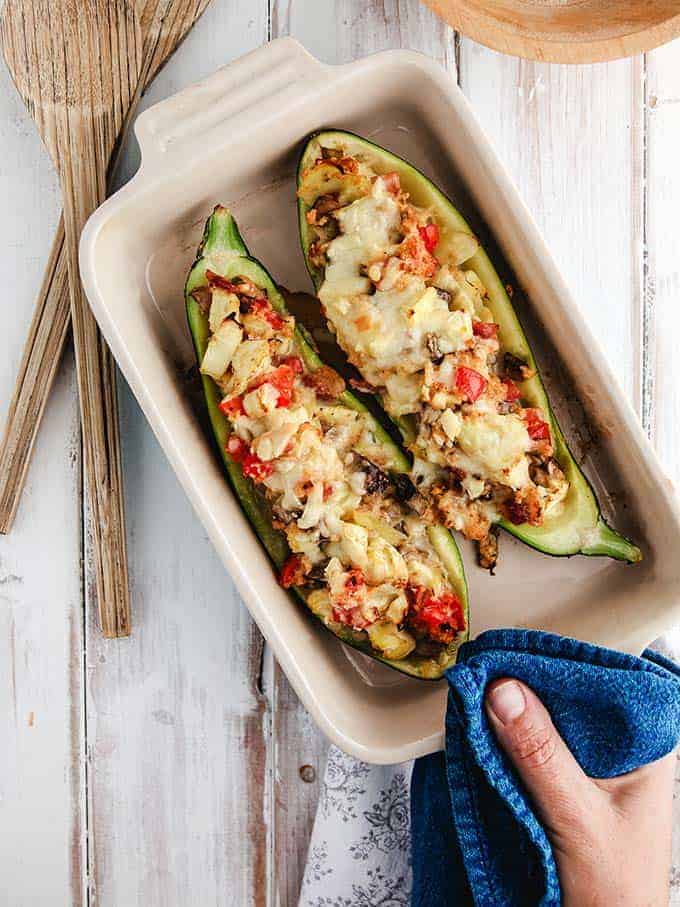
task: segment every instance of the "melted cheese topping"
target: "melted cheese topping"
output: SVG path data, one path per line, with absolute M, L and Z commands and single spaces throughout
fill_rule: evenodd
M 359 199 L 336 213 L 342 233 L 328 245 L 325 279 L 318 295 L 343 348 L 351 353 L 351 358 L 361 369 L 367 380 L 377 385 L 383 384 L 392 371 L 411 373 L 421 370 L 429 357 L 426 345 L 427 334 L 440 331 L 448 352 L 458 349 L 472 336 L 471 320 L 465 312 L 451 312 L 433 287 L 428 288 L 422 277 L 404 272 L 393 264 L 373 292 L 372 282 L 366 275 L 374 262 L 382 260 L 396 249 L 400 236 L 400 209 L 395 197 L 387 193 L 382 180 L 378 179 L 372 184 L 371 194 Z
M 483 476 L 489 480 L 508 485 L 513 488 L 520 488 L 529 483 L 528 463 L 526 452 L 531 446 L 531 441 L 526 428 L 526 424 L 520 416 L 511 413 L 504 415 L 492 412 L 478 413 L 472 412 L 462 419 L 461 427 L 455 438 L 462 454 L 456 459 L 464 470 L 474 476 Z
M 493 321 L 485 302 L 486 291 L 476 272 L 437 262 L 425 238 L 432 220 L 428 212 L 412 205 L 389 177 L 376 175 L 362 163 L 364 195 L 331 211 L 336 235 L 325 243 L 325 274 L 318 298 L 341 347 L 366 380 L 378 390 L 384 407 L 392 417 L 415 416 L 416 436 L 411 445 L 413 452 L 436 466 L 435 472 L 419 478 L 424 488 L 441 489 L 450 481 L 441 470 L 453 470 L 460 500 L 447 502 L 452 524 L 474 538 L 481 538 L 483 527 L 501 516 L 491 500 L 530 499 L 535 505 L 531 520 L 540 523 L 542 511 L 560 506 L 569 484 L 559 469 L 550 469 L 550 476 L 537 487 L 531 475 L 532 456 L 545 465 L 552 452 L 550 438 L 539 443 L 531 437 L 521 406 L 505 404 L 506 388 L 498 376 L 498 345 L 492 325 L 486 333 L 473 326 Z M 471 236 L 461 235 L 474 250 L 476 243 Z

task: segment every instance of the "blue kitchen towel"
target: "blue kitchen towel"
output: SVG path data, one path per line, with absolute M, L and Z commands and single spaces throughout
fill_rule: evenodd
M 449 690 L 446 720 L 446 751 L 417 760 L 412 777 L 411 800 L 413 879 L 412 907 L 549 907 L 560 904 L 560 888 L 555 861 L 547 835 L 510 764 L 498 745 L 484 713 L 483 700 L 487 684 L 500 677 L 515 677 L 531 687 L 547 707 L 556 726 L 585 772 L 592 777 L 615 777 L 671 753 L 680 738 L 680 670 L 672 662 L 649 650 L 640 658 L 530 629 L 489 631 L 461 647 L 456 665 L 447 672 Z

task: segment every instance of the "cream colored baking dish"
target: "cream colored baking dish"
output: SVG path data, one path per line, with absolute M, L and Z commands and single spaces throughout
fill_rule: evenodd
M 462 543 L 471 593 L 472 633 L 498 626 L 527 626 L 547 629 L 635 652 L 680 618 L 680 522 L 673 492 L 598 346 L 584 324 L 534 224 L 450 75 L 426 57 L 408 51 L 385 52 L 339 68 L 320 64 L 292 39 L 281 39 L 263 47 L 143 114 L 136 124 L 143 165 L 133 180 L 100 208 L 88 222 L 81 241 L 81 270 L 88 298 L 113 353 L 238 589 L 301 699 L 326 734 L 346 751 L 371 762 L 395 762 L 436 750 L 442 743 L 446 685 L 407 679 L 354 658 L 351 665 L 340 642 L 320 628 L 277 584 L 265 555 L 232 494 L 189 400 L 182 372 L 194 358 L 185 321 L 182 287 L 207 215 L 218 200 L 232 208 L 251 251 L 290 289 L 310 289 L 297 237 L 294 172 L 301 141 L 311 130 L 332 125 L 370 136 L 419 166 L 450 194 L 488 244 L 491 235 L 501 250 L 491 255 L 532 301 L 520 310 L 548 378 L 564 363 L 597 431 L 593 442 L 563 378 L 550 388 L 560 420 L 576 452 L 587 451 L 586 470 L 598 490 L 605 515 L 642 545 L 646 559 L 634 568 L 599 559 L 546 557 L 503 535 L 500 564 L 494 578 L 476 568 L 472 552 Z

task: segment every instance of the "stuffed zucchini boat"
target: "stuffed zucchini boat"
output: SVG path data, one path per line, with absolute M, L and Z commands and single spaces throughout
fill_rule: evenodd
M 461 558 L 449 530 L 425 523 L 418 513 L 428 507 L 408 477 L 409 461 L 366 408 L 346 389 L 344 380 L 321 360 L 286 309 L 285 301 L 262 264 L 249 257 L 231 213 L 219 205 L 207 222 L 198 257 L 189 274 L 185 290 L 187 315 L 199 365 L 212 429 L 232 485 L 250 521 L 279 572 L 280 585 L 293 591 L 319 620 L 342 641 L 404 673 L 426 679 L 437 679 L 455 660 L 458 647 L 468 636 L 467 590 Z
M 413 458 L 411 477 L 433 505 L 433 518 L 477 541 L 480 565 L 493 568 L 497 554 L 496 528 L 498 524 L 533 548 L 552 555 L 603 555 L 631 563 L 641 560 L 641 550 L 606 524 L 592 488 L 569 450 L 551 408 L 533 356 L 503 283 L 463 217 L 429 179 L 401 158 L 351 133 L 333 130 L 315 134 L 307 140 L 298 167 L 299 222 L 303 252 L 325 316 L 339 344 L 362 376 L 362 390 L 374 393 L 399 430 Z

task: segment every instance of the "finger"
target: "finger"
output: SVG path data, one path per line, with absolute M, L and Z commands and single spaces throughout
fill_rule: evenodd
M 555 833 L 567 833 L 583 827 L 598 795 L 605 796 L 583 772 L 554 726 L 548 712 L 532 690 L 517 680 L 505 678 L 492 683 L 487 690 L 485 701 L 487 715 L 501 746 L 509 758 L 533 800 L 544 823 Z

